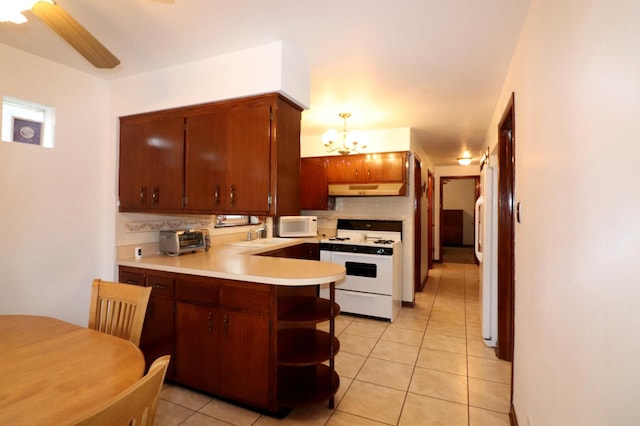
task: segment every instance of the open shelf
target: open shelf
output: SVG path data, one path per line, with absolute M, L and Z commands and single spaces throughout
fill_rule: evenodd
M 329 367 L 323 364 L 318 364 L 313 366 L 303 367 L 280 367 L 278 377 L 278 402 L 281 407 L 292 408 L 312 404 L 320 403 L 333 397 L 339 388 L 339 375 Z
M 336 355 L 339 351 L 340 343 L 336 337 L 331 338 L 330 334 L 324 331 L 314 329 L 292 328 L 278 331 L 278 361 L 279 365 L 298 366 L 311 365 L 323 362 Z
M 278 321 L 282 324 L 313 324 L 330 320 L 331 318 L 331 301 L 322 298 L 311 296 L 296 296 L 284 298 L 279 300 Z M 333 317 L 337 316 L 340 310 L 340 306 L 333 301 Z

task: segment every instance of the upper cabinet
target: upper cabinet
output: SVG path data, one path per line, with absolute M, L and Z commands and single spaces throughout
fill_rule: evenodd
M 327 169 L 327 179 L 328 183 L 354 183 L 375 182 L 379 183 L 392 182 L 406 182 L 406 166 L 407 152 L 392 152 L 390 153 L 378 153 L 327 157 L 328 164 Z
M 402 184 L 399 194 L 403 196 L 407 181 L 408 152 L 387 152 L 383 153 L 362 154 L 343 156 L 309 157 L 301 159 L 300 205 L 302 210 L 332 210 L 335 205 L 335 197 L 329 195 L 328 188 L 330 184 L 343 184 L 349 186 L 355 186 L 397 183 Z
M 179 159 L 185 167 L 177 180 L 180 189 L 180 210 L 187 213 L 272 215 L 298 215 L 300 207 L 300 125 L 301 109 L 277 94 L 271 94 L 167 111 L 160 115 L 161 119 L 149 127 L 163 127 L 168 125 L 166 121 L 182 122 L 182 153 Z M 121 154 L 120 171 L 120 211 L 150 210 L 148 206 L 123 202 L 123 195 L 131 186 L 131 175 L 137 173 L 136 169 L 148 168 L 162 174 L 162 170 L 149 160 L 148 154 L 142 153 L 134 160 L 123 161 Z M 149 145 L 149 136 L 145 133 L 132 138 L 121 130 L 121 153 L 129 146 Z M 126 127 L 133 118 L 125 117 L 121 119 L 121 128 Z M 172 207 L 165 212 L 176 211 Z
M 119 183 L 120 211 L 154 211 L 173 212 L 182 210 L 183 192 L 182 184 L 184 171 L 184 117 L 163 113 L 134 116 L 120 120 L 120 166 Z
M 327 161 L 326 157 L 310 157 L 301 159 L 300 184 L 300 205 L 301 209 L 310 210 L 326 210 L 334 208 L 334 204 L 328 195 L 327 170 Z

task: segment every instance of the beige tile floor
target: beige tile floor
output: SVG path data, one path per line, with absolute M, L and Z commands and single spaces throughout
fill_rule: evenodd
M 330 426 L 353 425 L 509 425 L 510 387 L 511 364 L 497 359 L 492 349 L 487 348 L 481 339 L 478 305 L 478 266 L 465 264 L 443 263 L 431 270 L 425 290 L 416 295 L 416 307 L 403 308 L 393 323 L 341 314 L 336 320 L 336 332 L 342 345 L 336 360 L 336 368 L 341 380 L 334 411 L 325 404 L 293 410 L 285 419 L 278 419 L 226 403 L 211 397 L 173 385 L 166 385 L 161 394 L 156 421 L 156 425 L 326 425 Z

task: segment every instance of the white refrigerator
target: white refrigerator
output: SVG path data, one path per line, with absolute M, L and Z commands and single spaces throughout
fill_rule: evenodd
M 497 168 L 490 163 L 493 158 L 486 156 L 481 167 L 480 177 L 481 193 L 475 204 L 475 251 L 479 261 L 479 279 L 480 315 L 483 340 L 488 347 L 495 347 L 497 342 L 497 285 L 498 281 L 497 272 L 497 225 L 498 219 Z

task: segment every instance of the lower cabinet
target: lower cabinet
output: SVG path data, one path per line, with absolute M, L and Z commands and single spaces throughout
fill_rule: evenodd
M 333 396 L 340 385 L 334 366 L 334 357 L 340 347 L 334 332 L 334 319 L 340 309 L 334 302 L 318 298 L 318 286 L 278 286 L 182 274 L 159 272 L 140 268 L 120 267 L 120 281 L 144 285 L 171 285 L 171 298 L 160 296 L 162 288 L 158 288 L 158 300 L 150 301 L 151 315 L 146 315 L 140 347 L 148 362 L 164 354 L 172 354 L 172 374 L 167 378 L 176 383 L 265 411 L 275 413 L 302 405 L 327 401 L 333 407 Z M 328 330 L 317 330 L 316 324 L 327 321 Z M 144 338 L 148 334 L 148 344 L 143 346 Z M 161 355 L 155 352 L 167 350 Z
M 139 346 L 143 353 L 147 370 L 156 358 L 166 355 L 174 355 L 173 347 L 174 331 L 174 293 L 175 279 L 174 274 L 165 273 L 158 271 L 150 271 L 138 268 L 120 267 L 119 281 L 125 283 L 152 287 Z M 172 358 L 166 375 L 169 380 L 174 377 L 175 365 Z
M 176 308 L 175 323 L 176 327 L 175 342 L 175 355 L 174 360 L 175 368 L 174 381 L 192 388 L 214 393 L 218 391 L 216 387 L 219 383 L 218 369 L 219 361 L 218 357 L 219 353 L 218 341 L 219 333 L 219 320 L 218 309 L 214 306 L 176 301 Z

